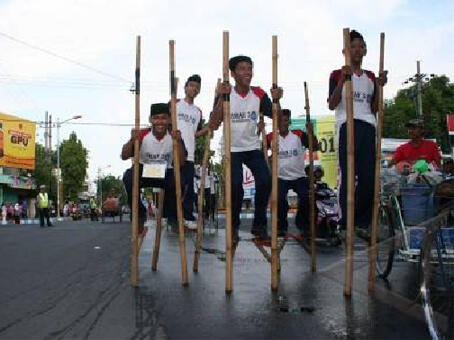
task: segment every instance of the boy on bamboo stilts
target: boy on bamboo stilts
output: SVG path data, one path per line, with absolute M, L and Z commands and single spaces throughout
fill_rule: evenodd
M 306 150 L 309 146 L 309 134 L 299 129 L 289 130 L 291 118 L 291 111 L 288 109 L 282 109 L 279 116 L 279 148 L 278 155 L 279 159 L 278 186 L 279 190 L 278 213 L 278 224 L 279 228 L 278 237 L 285 237 L 287 233 L 288 229 L 287 213 L 289 208 L 287 196 L 288 191 L 291 189 L 298 195 L 298 212 L 296 215 L 295 224 L 303 236 L 309 237 L 310 233 L 309 226 L 309 183 L 305 168 L 305 162 L 304 158 Z M 274 137 L 272 132 L 267 135 L 268 142 L 268 146 L 271 147 Z M 308 123 L 306 128 L 312 130 L 312 124 Z M 319 144 L 314 135 L 314 146 Z
M 126 160 L 134 156 L 134 143 L 135 139 L 139 139 L 139 188 L 152 187 L 164 188 L 165 192 L 163 215 L 168 221 L 169 225 L 176 226 L 177 222 L 175 183 L 173 171 L 173 143 L 172 139 L 178 139 L 180 148 L 181 165 L 185 161 L 186 155 L 186 149 L 180 133 L 177 129 L 175 133 L 167 131 L 171 122 L 169 106 L 167 103 L 151 104 L 149 121 L 151 124 L 151 128 L 138 130 L 134 129 L 131 130 L 131 137 L 129 141 L 123 145 L 121 155 L 122 160 Z M 132 201 L 133 167 L 126 170 L 123 176 L 123 181 L 128 197 L 128 202 L 131 208 Z M 146 208 L 140 199 L 138 208 L 139 212 L 139 237 L 144 237 L 147 231 L 144 225 L 147 219 Z M 146 169 L 144 174 L 144 168 L 150 169 L 154 169 L 153 173 L 160 172 L 165 174 L 161 177 L 148 177 Z
M 353 29 L 350 33 L 351 59 L 352 67 L 344 66 L 340 69 L 332 72 L 329 81 L 329 95 L 328 102 L 330 110 L 335 110 L 336 120 L 336 130 L 338 135 L 340 175 L 340 192 L 339 199 L 341 207 L 340 235 L 345 238 L 347 203 L 347 166 L 347 144 L 346 109 L 346 99 L 344 84 L 345 79 L 351 78 L 353 91 L 354 132 L 355 164 L 356 187 L 355 192 L 355 225 L 357 233 L 361 236 L 368 238 L 371 221 L 374 196 L 375 155 L 376 151 L 376 115 L 378 108 L 378 98 L 377 91 L 378 85 L 385 85 L 387 81 L 387 70 L 377 78 L 373 72 L 361 69 L 362 61 L 367 51 L 365 40 L 361 34 Z
M 207 134 L 208 128 L 202 128 L 202 111 L 193 103 L 199 93 L 201 88 L 201 77 L 197 73 L 188 78 L 185 84 L 185 98 L 177 100 L 176 108 L 177 118 L 177 127 L 181 134 L 183 140 L 188 152 L 187 158 L 182 167 L 181 171 L 183 191 L 185 193 L 183 203 L 183 212 L 186 226 L 190 229 L 197 229 L 197 224 L 193 213 L 195 197 L 194 186 L 194 181 L 195 171 L 194 164 L 195 142 L 195 138 Z
M 233 240 L 236 244 L 239 239 L 238 235 L 240 223 L 240 214 L 244 195 L 243 186 L 243 169 L 241 165 L 245 164 L 251 171 L 255 180 L 255 204 L 254 219 L 251 233 L 257 238 L 268 239 L 266 212 L 271 188 L 271 176 L 262 151 L 258 128 L 260 113 L 271 118 L 271 101 L 267 94 L 259 87 L 251 87 L 251 82 L 253 74 L 253 63 L 251 58 L 247 56 L 237 56 L 229 59 L 229 68 L 236 84 L 232 87 L 224 83 L 220 84 L 217 92 L 218 96 L 213 113 L 210 118 L 210 126 L 213 130 L 217 129 L 223 120 L 222 101 L 222 95 L 230 93 L 231 127 L 231 164 L 232 212 Z M 282 88 L 271 89 L 272 98 L 278 100 L 282 97 Z

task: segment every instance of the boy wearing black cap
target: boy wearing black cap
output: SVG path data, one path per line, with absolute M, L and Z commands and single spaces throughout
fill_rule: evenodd
M 182 138 L 187 149 L 188 154 L 187 159 L 182 168 L 182 182 L 185 194 L 183 202 L 183 209 L 186 226 L 196 228 L 197 226 L 193 213 L 195 194 L 193 189 L 194 185 L 194 177 L 195 173 L 194 168 L 195 138 L 207 133 L 207 129 L 202 129 L 202 111 L 194 104 L 194 100 L 200 92 L 201 84 L 201 77 L 196 74 L 189 77 L 185 84 L 185 98 L 177 101 L 176 107 L 177 113 L 177 127 L 181 132 Z
M 175 185 L 173 170 L 173 143 L 172 139 L 178 139 L 180 148 L 180 164 L 184 164 L 186 151 L 179 131 L 169 132 L 170 116 L 169 105 L 166 103 L 151 104 L 149 121 L 151 124 L 151 128 L 139 130 L 131 129 L 131 138 L 127 143 L 123 145 L 121 156 L 122 160 L 126 160 L 134 156 L 134 142 L 137 138 L 140 144 L 139 151 L 139 188 L 150 187 L 160 187 L 165 189 L 163 216 L 167 218 L 169 224 L 176 224 Z M 131 207 L 132 199 L 133 169 L 132 167 L 123 174 L 123 180 L 128 196 L 128 202 Z M 139 199 L 139 235 L 143 236 L 146 232 L 144 225 L 146 218 L 146 208 Z M 153 177 L 148 176 L 153 173 Z
M 261 113 L 271 118 L 271 102 L 267 94 L 259 87 L 250 86 L 253 73 L 253 63 L 250 57 L 244 56 L 237 56 L 229 59 L 229 68 L 236 85 L 232 87 L 224 83 L 219 86 L 217 92 L 218 98 L 210 120 L 210 127 L 214 130 L 218 128 L 223 119 L 222 103 L 221 96 L 230 93 L 231 127 L 231 161 L 232 181 L 231 185 L 232 191 L 232 213 L 234 237 L 234 241 L 238 242 L 238 232 L 240 224 L 240 215 L 244 193 L 243 188 L 243 169 L 241 165 L 245 164 L 251 171 L 255 180 L 255 204 L 254 219 L 251 233 L 257 237 L 268 239 L 266 211 L 270 192 L 270 173 L 263 154 L 260 150 L 261 144 L 259 138 L 259 117 Z M 282 96 L 282 88 L 271 89 L 272 99 L 278 101 Z
M 347 78 L 351 78 L 353 91 L 354 130 L 355 154 L 356 195 L 355 204 L 355 226 L 367 230 L 371 221 L 374 190 L 376 135 L 375 129 L 376 125 L 376 113 L 378 109 L 378 96 L 376 92 L 377 86 L 387 84 L 386 71 L 376 79 L 374 73 L 361 68 L 363 58 L 367 51 L 366 44 L 361 34 L 353 29 L 350 33 L 351 66 L 344 66 L 340 69 L 332 72 L 329 81 L 329 95 L 328 102 L 330 110 L 335 110 L 336 122 L 336 128 L 339 140 L 339 162 L 341 174 L 340 187 L 340 196 L 341 214 L 340 229 L 345 231 L 347 206 L 347 156 L 346 115 L 346 106 L 344 82 Z

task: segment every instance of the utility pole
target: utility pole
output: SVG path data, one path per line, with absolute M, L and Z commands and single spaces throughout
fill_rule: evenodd
M 46 110 L 45 115 L 45 120 L 44 129 L 45 127 L 44 134 L 44 157 L 47 161 L 48 157 L 48 153 L 49 155 L 48 148 L 48 113 Z
M 416 74 L 417 82 L 417 96 L 418 114 L 419 118 L 423 118 L 422 107 L 422 76 L 420 72 L 420 62 L 418 59 L 417 64 L 417 76 Z
M 418 118 L 423 119 L 422 100 L 422 93 L 423 89 L 427 86 L 432 78 L 437 76 L 434 74 L 427 74 L 421 73 L 420 65 L 420 61 L 418 59 L 417 64 L 417 73 L 407 79 L 403 83 L 403 85 L 411 83 L 415 84 L 415 91 L 411 90 L 408 96 L 412 101 L 416 99 L 415 108 L 416 114 Z
M 60 134 L 59 132 L 60 128 L 60 124 L 58 116 L 56 121 L 57 135 L 57 169 L 56 173 L 57 187 L 57 220 L 61 222 L 60 209 L 60 194 L 61 186 L 60 188 L 61 182 L 61 178 L 60 157 Z
M 52 158 L 52 115 L 49 115 L 49 119 L 48 124 L 49 128 L 48 129 L 48 144 L 49 156 L 51 160 Z

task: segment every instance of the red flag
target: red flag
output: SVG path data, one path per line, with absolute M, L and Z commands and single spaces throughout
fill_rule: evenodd
M 454 135 L 454 113 L 450 113 L 452 114 L 447 114 L 447 126 L 449 134 L 450 135 Z

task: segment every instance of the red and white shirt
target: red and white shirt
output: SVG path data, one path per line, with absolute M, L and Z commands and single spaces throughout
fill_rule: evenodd
M 184 99 L 177 101 L 176 107 L 177 117 L 177 127 L 180 132 L 188 153 L 187 160 L 193 162 L 194 162 L 195 142 L 195 134 L 198 129 L 201 122 L 202 116 L 202 111 L 196 105 L 187 103 Z
M 376 127 L 376 116 L 371 110 L 371 103 L 374 101 L 376 93 L 375 78 L 374 72 L 363 70 L 361 75 L 359 76 L 354 73 L 351 78 L 352 79 L 353 99 L 353 103 L 354 119 L 362 120 Z M 336 124 L 338 130 L 342 124 L 346 122 L 346 96 L 345 83 L 342 90 L 342 95 L 341 100 L 335 110 Z M 336 70 L 331 73 L 329 83 L 329 95 L 330 97 L 339 82 L 341 82 L 342 76 L 341 70 Z
M 165 136 L 161 139 L 157 139 L 152 133 L 151 129 L 145 129 L 140 131 L 139 138 L 140 145 L 139 160 L 140 164 L 148 164 L 154 161 L 167 161 L 167 168 L 173 168 L 173 141 L 171 135 L 167 132 Z
M 232 87 L 230 95 L 231 127 L 231 152 L 237 152 L 250 151 L 260 149 L 261 144 L 257 132 L 257 124 L 259 120 L 259 116 L 260 112 L 267 116 L 271 116 L 271 101 L 265 92 L 260 87 L 250 87 L 250 89 L 246 96 L 242 96 L 235 91 L 234 87 Z
M 294 180 L 306 176 L 305 169 L 305 163 L 304 158 L 308 141 L 308 137 L 306 133 L 301 130 L 298 129 L 292 130 L 284 137 L 279 134 L 279 161 L 278 165 L 279 169 L 278 177 L 284 180 Z M 268 144 L 271 146 L 273 142 L 273 133 L 269 133 L 267 136 Z

